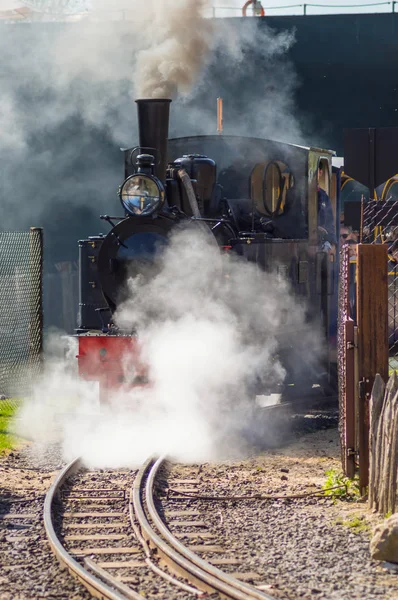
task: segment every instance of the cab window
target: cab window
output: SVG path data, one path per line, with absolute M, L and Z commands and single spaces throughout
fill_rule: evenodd
M 284 209 L 286 193 L 292 181 L 291 173 L 286 164 L 281 161 L 269 161 L 271 162 L 257 164 L 253 170 L 251 176 L 251 196 L 254 201 L 257 211 L 270 217 L 282 214 Z

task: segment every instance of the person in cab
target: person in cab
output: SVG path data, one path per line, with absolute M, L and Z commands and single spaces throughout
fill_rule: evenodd
M 337 243 L 335 225 L 335 219 L 330 199 L 327 193 L 319 184 L 323 176 L 323 166 L 320 161 L 318 169 L 318 183 L 317 196 L 318 218 L 318 230 L 321 248 L 326 252 L 332 252 Z

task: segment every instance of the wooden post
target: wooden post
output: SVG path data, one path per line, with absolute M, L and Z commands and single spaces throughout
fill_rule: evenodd
M 369 450 L 370 457 L 369 478 L 369 507 L 378 509 L 379 497 L 380 465 L 379 459 L 380 455 L 380 447 L 379 425 L 384 404 L 384 394 L 388 395 L 391 391 L 391 386 L 394 386 L 394 394 L 396 390 L 395 385 L 395 381 L 390 380 L 387 385 L 387 390 L 383 380 L 377 373 L 372 391 L 370 403 L 370 427 Z
M 372 391 L 371 406 L 370 466 L 369 495 L 369 502 L 370 508 L 376 509 L 380 514 L 395 513 L 397 482 L 398 450 L 398 378 L 395 371 L 388 381 L 384 394 L 384 384 L 380 376 L 376 376 L 375 383 Z
M 395 513 L 396 500 L 397 480 L 398 454 L 398 394 L 395 394 L 392 410 L 392 417 L 390 425 L 391 429 L 391 451 L 388 457 L 389 461 L 390 485 L 387 498 L 387 507 L 386 514 L 390 512 Z
M 388 264 L 387 246 L 383 244 L 358 244 L 357 284 L 357 314 L 360 392 L 359 397 L 359 430 L 358 434 L 359 446 L 359 482 L 363 494 L 369 482 L 369 401 L 375 377 L 378 372 L 383 380 L 388 381 Z

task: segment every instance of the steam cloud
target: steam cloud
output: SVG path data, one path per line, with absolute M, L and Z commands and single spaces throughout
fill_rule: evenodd
M 239 21 L 201 19 L 206 0 L 131 1 L 117 0 L 112 3 L 113 11 L 129 9 L 134 12 L 134 20 L 97 22 L 89 18 L 77 24 L 51 23 L 1 26 L 0 47 L 3 68 L 0 77 L 0 155 L 2 174 L 0 181 L 0 204 L 4 229 L 44 225 L 48 263 L 75 258 L 76 240 L 99 232 L 98 213 L 114 213 L 115 193 L 123 173 L 118 148 L 136 142 L 133 96 L 178 96 L 170 132 L 183 135 L 215 132 L 215 97 L 224 96 L 226 133 L 269 137 L 285 141 L 303 141 L 301 124 L 296 120 L 293 97 L 298 81 L 286 54 L 295 42 L 292 32 L 277 33 L 254 19 Z M 259 381 L 273 388 L 284 378 L 284 370 L 275 356 L 280 335 L 304 324 L 303 308 L 287 293 L 287 286 L 274 275 L 258 275 L 254 266 L 231 261 L 227 269 L 218 262 L 219 251 L 193 235 L 173 238 L 160 275 L 151 282 L 131 281 L 132 299 L 117 316 L 122 326 L 137 322 L 144 352 L 154 387 L 116 394 L 111 408 L 97 413 L 97 389 L 92 383 L 79 381 L 70 366 L 76 364 L 76 350 L 71 348 L 70 361 L 53 360 L 21 416 L 20 431 L 44 442 L 56 423 L 56 437 L 62 439 L 65 459 L 82 453 L 90 464 L 113 466 L 141 460 L 154 451 L 173 453 L 187 460 L 219 456 L 248 440 L 241 423 L 245 423 L 252 441 L 256 429 L 250 425 L 252 399 Z M 313 338 L 309 329 L 300 339 Z M 23 210 L 15 210 L 16 199 Z M 105 8 L 109 3 L 97 0 Z M 110 447 L 114 453 L 105 457 Z
M 275 274 L 265 274 L 254 265 L 228 255 L 220 256 L 219 248 L 200 231 L 189 230 L 175 234 L 161 259 L 160 273 L 148 282 L 139 276 L 130 280 L 130 297 L 117 314 L 118 323 L 128 329 L 137 324 L 143 360 L 149 367 L 151 386 L 112 393 L 110 406 L 98 412 L 95 387 L 89 382 L 80 382 L 68 369 L 68 362 L 56 360 L 38 386 L 33 400 L 26 404 L 20 419 L 19 432 L 45 443 L 56 422 L 66 459 L 81 455 L 90 466 L 130 466 L 145 460 L 150 453 L 168 453 L 184 461 L 207 460 L 236 456 L 254 441 L 267 442 L 271 437 L 266 418 L 262 420 L 254 409 L 254 399 L 257 389 L 274 391 L 284 378 L 285 372 L 277 356 L 279 343 L 288 348 L 294 343 L 298 356 L 304 356 L 307 367 L 321 351 L 316 333 L 305 324 L 304 307 L 289 292 L 288 285 Z M 131 357 L 125 356 L 126 374 L 131 375 Z M 296 367 L 304 368 L 302 359 Z M 77 350 L 71 349 L 72 358 Z
M 204 65 L 201 78 L 195 85 L 191 93 L 179 102 L 186 119 L 176 124 L 177 136 L 214 133 L 215 123 L 214 109 L 217 95 L 224 97 L 224 133 L 232 135 L 252 136 L 292 143 L 305 144 L 308 140 L 311 123 L 298 115 L 295 100 L 296 89 L 301 85 L 289 53 L 295 45 L 295 33 L 292 29 L 277 32 L 271 28 L 262 20 L 248 18 L 240 20 L 219 19 L 215 27 L 213 49 L 215 58 Z

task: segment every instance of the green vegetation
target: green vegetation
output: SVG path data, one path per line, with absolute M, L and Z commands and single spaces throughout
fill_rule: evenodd
M 358 480 L 356 477 L 352 480 L 344 476 L 342 472 L 337 471 L 333 469 L 329 469 L 325 474 L 327 477 L 322 488 L 324 491 L 325 495 L 330 495 L 340 499 L 356 501 L 361 497 Z M 336 489 L 330 489 L 332 488 L 338 488 Z
M 393 375 L 393 374 L 395 371 L 398 375 L 398 362 L 396 357 L 390 357 L 389 360 L 389 376 Z
M 335 522 L 351 529 L 352 529 L 353 533 L 357 534 L 362 533 L 371 533 L 371 527 L 363 516 L 354 515 L 346 520 L 339 519 Z
M 2 401 L 0 401 L 0 456 L 5 454 L 12 449 L 18 444 L 19 438 L 12 433 L 12 425 L 13 419 L 17 411 L 17 403 L 7 401 L 2 407 Z

